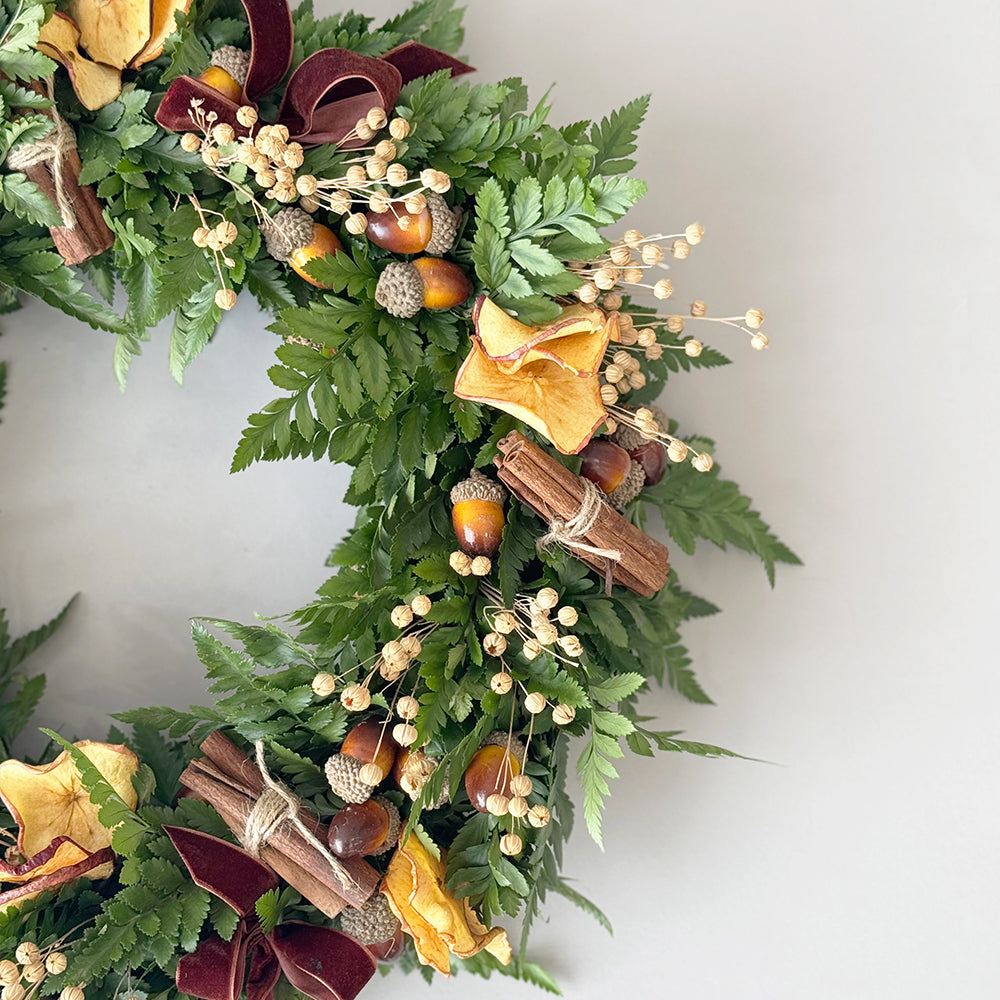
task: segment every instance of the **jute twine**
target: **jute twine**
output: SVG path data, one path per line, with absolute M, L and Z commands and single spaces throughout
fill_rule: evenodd
M 260 852 L 280 826 L 286 822 L 291 824 L 304 838 L 329 863 L 337 878 L 344 887 L 356 887 L 356 883 L 338 858 L 327 849 L 306 826 L 299 817 L 301 802 L 292 792 L 270 775 L 264 760 L 264 741 L 255 741 L 255 761 L 265 787 L 246 820 L 243 833 L 238 836 L 244 848 L 255 857 L 259 857 Z
M 54 126 L 46 135 L 32 143 L 19 143 L 8 152 L 6 163 L 13 170 L 22 172 L 34 165 L 46 164 L 53 179 L 57 207 L 66 229 L 76 229 L 77 219 L 64 185 L 63 164 L 65 156 L 76 149 L 76 139 L 73 130 L 59 114 L 54 103 L 49 111 Z M 52 77 L 46 80 L 47 94 L 50 100 L 54 99 Z
M 584 489 L 584 495 L 579 512 L 567 521 L 556 517 L 549 519 L 549 530 L 535 542 L 538 551 L 543 551 L 555 544 L 559 544 L 569 549 L 587 553 L 614 563 L 620 562 L 623 554 L 618 550 L 600 548 L 587 544 L 584 540 L 597 521 L 604 504 L 603 496 L 595 484 L 586 479 L 581 479 Z

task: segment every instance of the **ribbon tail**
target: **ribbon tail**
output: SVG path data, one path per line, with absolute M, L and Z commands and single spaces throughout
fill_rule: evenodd
M 394 66 L 401 73 L 403 85 L 414 79 L 445 69 L 450 69 L 453 77 L 476 71 L 473 67 L 443 52 L 413 40 L 402 43 L 385 54 L 382 58 Z
M 177 964 L 176 983 L 179 992 L 205 1000 L 239 1000 L 243 990 L 246 959 L 246 935 L 242 920 L 232 940 L 227 943 L 215 933 L 202 941 L 194 952 L 182 956 Z
M 332 929 L 295 921 L 289 921 L 278 926 L 268 937 L 283 973 L 292 986 L 313 1000 L 353 1000 L 373 976 L 377 964 L 370 951 L 348 935 Z

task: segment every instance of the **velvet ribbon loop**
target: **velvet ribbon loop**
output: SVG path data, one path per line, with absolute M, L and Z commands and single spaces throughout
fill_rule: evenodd
M 247 1000 L 273 1000 L 275 987 L 282 973 L 293 987 L 313 1000 L 353 1000 L 374 974 L 377 962 L 368 950 L 348 935 L 334 929 L 297 921 L 286 921 L 266 934 L 257 919 L 255 905 L 258 897 L 280 885 L 275 873 L 242 849 L 213 836 L 189 829 L 168 826 L 164 827 L 195 883 L 232 906 L 241 919 L 229 942 L 214 933 L 200 943 L 195 951 L 180 958 L 176 974 L 178 991 L 205 1000 L 238 1000 L 245 991 Z
M 347 148 L 364 144 L 360 138 L 342 142 L 371 108 L 379 107 L 389 115 L 405 82 L 447 68 L 454 76 L 473 71 L 472 67 L 444 53 L 414 41 L 406 41 L 379 58 L 337 48 L 324 49 L 310 55 L 295 69 L 287 83 L 277 122 L 288 127 L 291 139 L 307 147 L 335 142 Z M 240 125 L 235 116 L 241 103 L 256 107 L 258 100 L 277 86 L 290 67 L 293 47 L 292 20 L 287 0 L 242 0 L 250 27 L 251 42 L 250 63 L 241 102 L 234 102 L 198 79 L 186 75 L 172 81 L 154 116 L 158 124 L 171 131 L 189 131 L 192 127 L 191 100 L 200 100 L 202 112 L 215 115 L 214 122 L 230 124 L 238 135 L 248 135 L 250 130 Z

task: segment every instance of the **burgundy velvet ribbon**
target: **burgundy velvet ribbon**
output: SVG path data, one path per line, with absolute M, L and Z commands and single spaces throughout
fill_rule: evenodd
M 215 933 L 200 943 L 195 951 L 180 958 L 175 979 L 180 992 L 206 1000 L 238 1000 L 245 990 L 247 1000 L 273 1000 L 275 987 L 282 974 L 297 990 L 314 1000 L 353 1000 L 374 974 L 377 962 L 369 951 L 350 936 L 333 929 L 296 921 L 287 921 L 265 934 L 256 918 L 255 900 L 280 884 L 275 873 L 245 851 L 218 838 L 194 830 L 164 826 L 194 882 L 230 905 L 241 918 L 232 939 L 227 942 Z
M 444 53 L 414 41 L 404 42 L 380 58 L 336 48 L 320 50 L 302 61 L 288 81 L 277 120 L 288 127 L 291 139 L 307 146 L 341 142 L 372 107 L 380 107 L 388 114 L 393 108 L 403 85 L 411 80 L 446 68 L 455 76 L 472 71 L 472 67 Z M 250 64 L 241 102 L 234 102 L 199 80 L 186 75 L 172 81 L 154 116 L 160 125 L 172 131 L 189 131 L 193 125 L 189 113 L 192 99 L 199 99 L 204 113 L 215 112 L 215 122 L 230 124 L 239 136 L 250 133 L 235 117 L 240 103 L 253 106 L 285 77 L 291 61 L 293 44 L 292 22 L 287 0 L 242 0 L 250 24 L 251 44 Z M 352 140 L 343 144 L 347 148 L 363 144 L 363 140 Z

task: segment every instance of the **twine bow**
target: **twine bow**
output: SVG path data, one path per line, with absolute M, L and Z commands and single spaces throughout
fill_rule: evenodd
M 47 96 L 54 102 L 50 110 L 53 127 L 45 136 L 33 142 L 26 142 L 16 145 L 8 152 L 6 163 L 11 170 L 22 172 L 33 166 L 41 164 L 47 165 L 53 180 L 57 207 L 66 229 L 76 229 L 77 219 L 65 187 L 63 169 L 65 157 L 76 149 L 76 139 L 73 130 L 57 111 L 54 101 L 53 81 L 51 76 L 46 79 Z
M 358 885 L 338 859 L 309 829 L 299 817 L 301 802 L 290 790 L 271 776 L 264 759 L 264 742 L 258 740 L 255 744 L 255 761 L 265 787 L 247 817 L 243 831 L 239 838 L 246 851 L 255 858 L 259 857 L 261 850 L 279 827 L 284 823 L 290 823 L 329 864 L 344 888 Z
M 567 520 L 556 517 L 549 517 L 549 530 L 536 540 L 536 551 L 543 552 L 556 543 L 568 549 L 583 552 L 605 560 L 605 573 L 606 591 L 610 594 L 612 583 L 612 563 L 619 563 L 622 558 L 621 550 L 600 548 L 591 545 L 584 540 L 597 521 L 604 507 L 603 496 L 596 485 L 587 479 L 581 479 L 584 491 L 580 509 L 575 516 Z

